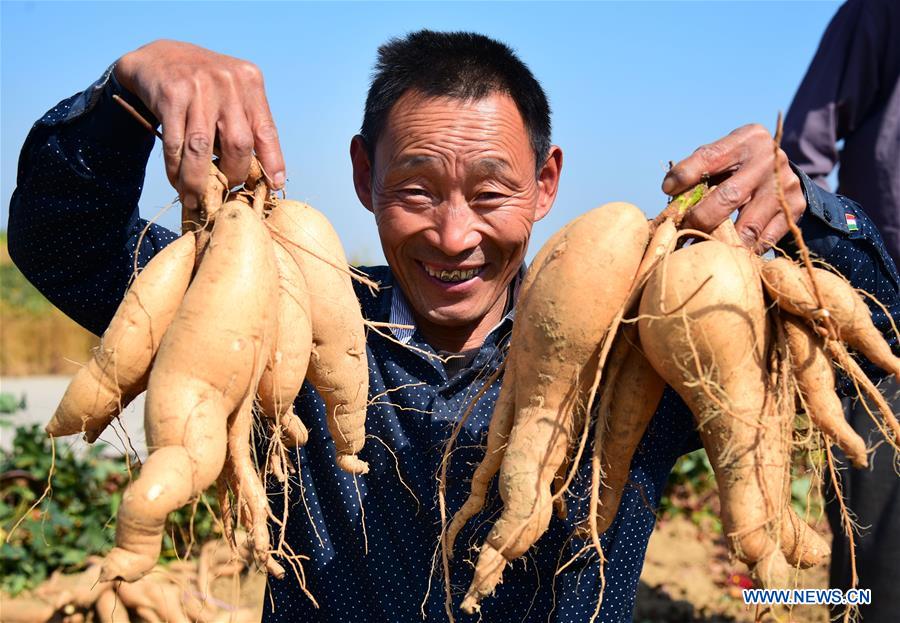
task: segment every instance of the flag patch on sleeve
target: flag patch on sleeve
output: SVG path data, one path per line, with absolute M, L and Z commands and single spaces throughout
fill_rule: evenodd
M 859 228 L 856 217 L 853 213 L 847 212 L 845 215 L 847 226 L 849 231 L 853 232 L 854 231 L 858 231 Z

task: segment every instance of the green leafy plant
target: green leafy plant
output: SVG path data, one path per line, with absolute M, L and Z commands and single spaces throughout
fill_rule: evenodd
M 12 428 L 11 415 L 26 408 L 26 401 L 24 395 L 20 398 L 16 398 L 13 394 L 6 392 L 0 392 L 0 428 Z
M 721 523 L 718 517 L 719 507 L 715 476 L 705 451 L 701 449 L 679 458 L 673 469 L 661 500 L 659 512 L 660 518 L 683 515 L 698 524 L 720 531 Z M 792 461 L 791 504 L 799 516 L 813 522 L 822 517 L 823 503 L 813 465 L 822 465 L 823 457 L 816 451 L 797 453 Z
M 128 477 L 128 469 L 124 458 L 110 458 L 102 455 L 102 448 L 93 446 L 78 452 L 57 443 L 55 456 L 49 439 L 38 425 L 17 428 L 12 450 L 4 453 L 0 462 L 0 590 L 13 595 L 39 584 L 55 570 L 76 571 L 84 567 L 88 556 L 103 554 L 113 546 L 116 514 Z M 200 545 L 217 534 L 217 525 L 209 509 L 216 503 L 214 494 L 210 501 L 204 500 L 197 504 L 193 519 L 191 507 L 172 514 L 163 547 L 163 560 L 183 557 L 198 550 Z
M 660 504 L 660 517 L 685 516 L 698 524 L 702 524 L 716 531 L 721 531 L 721 523 L 718 517 L 719 508 L 717 491 L 714 474 L 705 451 L 701 449 L 680 457 L 674 466 Z

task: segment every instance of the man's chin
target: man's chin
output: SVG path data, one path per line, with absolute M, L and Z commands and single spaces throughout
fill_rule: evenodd
M 478 310 L 462 308 L 458 305 L 417 310 L 420 316 L 426 319 L 431 324 L 450 327 L 462 327 L 476 324 L 485 316 L 487 312 L 482 313 Z
M 449 327 L 462 327 L 478 325 L 490 312 L 494 305 L 472 300 L 441 301 L 426 298 L 415 302 L 413 306 L 417 316 L 434 325 Z
M 472 291 L 466 293 L 454 292 L 435 292 L 431 284 L 417 284 L 417 295 L 409 301 L 417 316 L 434 325 L 449 327 L 461 327 L 478 325 L 496 307 L 499 295 L 494 290 L 493 283 L 483 281 L 474 285 Z M 505 288 L 502 295 L 505 297 Z

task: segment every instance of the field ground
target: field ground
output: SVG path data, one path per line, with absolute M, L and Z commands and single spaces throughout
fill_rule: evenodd
M 637 604 L 634 619 L 635 623 L 751 622 L 755 620 L 755 611 L 743 606 L 740 583 L 747 581 L 747 568 L 741 563 L 730 562 L 724 541 L 709 530 L 704 530 L 682 516 L 658 522 L 650 541 L 638 591 Z M 786 612 L 777 620 L 801 623 L 828 623 L 828 609 L 823 606 L 797 606 L 788 616 Z M 800 588 L 827 588 L 828 580 L 827 564 L 801 573 Z M 822 532 L 827 531 L 827 526 L 822 526 Z

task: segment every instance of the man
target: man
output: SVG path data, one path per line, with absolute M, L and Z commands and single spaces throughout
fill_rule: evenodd
M 900 262 L 900 35 L 900 4 L 894 0 L 850 0 L 839 8 L 822 38 L 814 58 L 794 98 L 786 118 L 784 148 L 793 162 L 823 188 L 829 188 L 826 178 L 838 164 L 838 192 L 863 204 L 887 243 L 887 249 L 894 262 Z M 856 540 L 856 570 L 859 586 L 872 590 L 872 603 L 860 607 L 863 622 L 872 623 L 896 620 L 900 603 L 895 574 L 900 547 L 900 481 L 894 473 L 893 449 L 883 444 L 870 457 L 871 469 L 842 472 L 840 481 L 845 504 L 853 510 L 859 530 Z M 826 509 L 834 538 L 830 585 L 844 590 L 851 586 L 854 573 L 834 491 L 829 491 Z M 879 432 L 862 402 L 844 400 L 848 420 L 863 439 L 877 440 Z M 900 386 L 889 377 L 879 387 L 896 412 L 900 410 Z M 859 226 L 853 218 L 846 219 L 848 232 L 855 231 Z M 839 153 L 837 143 L 844 140 Z
M 840 7 L 828 27 L 786 116 L 783 147 L 795 164 L 815 182 L 828 190 L 827 176 L 838 166 L 838 192 L 863 204 L 884 238 L 888 251 L 895 263 L 900 262 L 900 36 L 900 4 L 891 0 L 850 0 Z
M 292 578 L 269 581 L 265 621 L 380 621 L 445 620 L 441 573 L 432 574 L 440 532 L 435 476 L 450 429 L 504 358 L 514 315 L 516 288 L 533 223 L 549 212 L 558 190 L 563 151 L 550 143 L 549 105 L 531 71 L 504 45 L 477 34 L 420 31 L 381 47 L 360 134 L 351 140 L 352 177 L 360 201 L 374 216 L 389 265 L 365 270 L 382 285 L 377 296 L 357 290 L 365 317 L 415 327 L 368 335 L 371 404 L 366 425 L 371 437 L 362 453 L 372 471 L 356 480 L 335 468 L 321 401 L 307 386 L 295 407 L 310 429 L 310 442 L 298 454 L 301 486 L 294 486 L 286 538 L 294 552 L 311 557 L 303 564 L 307 586 L 321 607 L 317 610 Z M 186 44 L 162 40 L 126 55 L 91 89 L 60 104 L 36 125 L 25 145 L 10 220 L 10 252 L 25 274 L 65 311 L 97 333 L 103 330 L 124 290 L 141 227 L 136 205 L 152 139 L 110 100 L 116 92 L 162 122 L 168 176 L 189 205 L 202 193 L 214 139 L 221 145 L 223 171 L 233 183 L 242 180 L 254 149 L 276 186 L 284 182 L 284 165 L 258 70 L 246 63 Z M 709 230 L 739 207 L 738 232 L 754 247 L 765 248 L 781 238 L 787 228 L 775 199 L 773 172 L 777 162 L 794 218 L 814 228 L 835 210 L 835 199 L 793 172 L 783 154 L 774 155 L 770 137 L 760 126 L 745 126 L 675 165 L 662 184 L 669 195 L 690 187 L 707 174 L 720 177 L 719 190 L 695 209 L 694 225 Z M 655 521 L 653 511 L 676 457 L 697 447 L 690 415 L 672 392 L 668 392 L 635 458 L 619 515 L 602 540 L 606 557 L 603 621 L 629 621 L 645 548 Z M 505 572 L 503 585 L 482 605 L 484 621 L 584 621 L 594 609 L 599 589 L 599 562 L 586 556 L 557 577 L 554 570 L 582 547 L 572 530 L 583 512 L 587 471 L 575 481 L 568 518 L 556 520 L 531 552 Z M 466 495 L 472 464 L 478 460 L 500 381 L 494 381 L 473 410 L 458 439 L 449 476 L 448 511 L 455 512 Z M 481 542 L 498 507 L 497 496 L 459 538 L 451 577 L 455 612 L 471 576 L 472 546 Z M 143 264 L 175 234 L 152 226 L 136 251 Z M 884 281 L 887 305 L 898 305 L 897 284 L 864 266 L 865 274 Z M 872 263 L 843 238 L 848 256 Z

